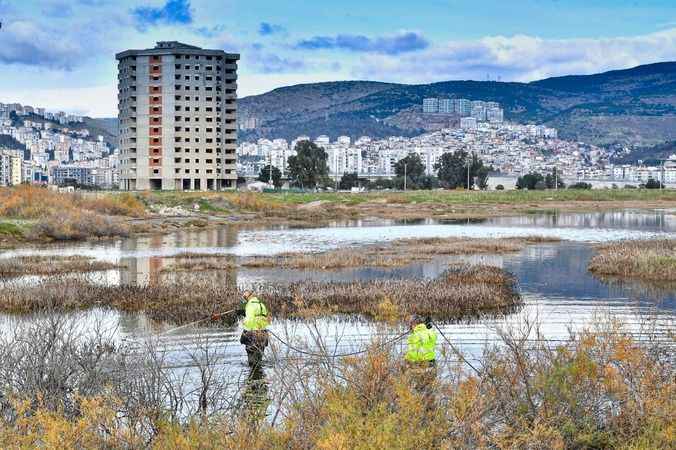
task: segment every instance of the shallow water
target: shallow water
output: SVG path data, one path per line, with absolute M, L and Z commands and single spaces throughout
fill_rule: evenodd
M 586 269 L 593 243 L 625 239 L 676 238 L 676 215 L 674 211 L 626 211 L 608 213 L 539 214 L 483 220 L 437 222 L 428 220 L 404 223 L 378 220 L 337 223 L 325 228 L 297 229 L 279 228 L 248 230 L 225 226 L 220 229 L 127 239 L 109 243 L 67 245 L 45 249 L 23 249 L 2 253 L 0 257 L 19 255 L 62 255 L 79 254 L 123 264 L 125 268 L 105 272 L 100 276 L 108 283 L 146 284 L 159 278 L 167 256 L 185 251 L 234 254 L 238 256 L 267 255 L 293 251 L 320 251 L 389 241 L 402 238 L 443 237 L 477 237 L 544 236 L 565 239 L 562 243 L 533 245 L 516 254 L 434 259 L 395 269 L 360 268 L 331 271 L 278 270 L 274 269 L 234 269 L 227 272 L 240 285 L 254 285 L 260 282 L 311 279 L 338 281 L 381 278 L 433 278 L 442 273 L 450 262 L 464 261 L 499 266 L 516 275 L 525 304 L 520 311 L 505 317 L 442 325 L 443 333 L 471 358 L 478 359 L 484 346 L 497 341 L 497 328 L 522 323 L 524 318 L 539 321 L 542 337 L 554 343 L 565 340 L 571 332 L 588 325 L 595 317 L 610 316 L 620 319 L 640 340 L 654 334 L 658 339 L 673 330 L 676 317 L 676 289 L 651 290 L 636 284 L 606 284 L 594 278 Z M 167 350 L 167 362 L 174 367 L 190 367 L 201 343 L 206 339 L 219 349 L 218 362 L 229 375 L 236 378 L 245 366 L 245 355 L 239 343 L 240 329 L 194 326 L 157 336 L 163 331 L 171 330 L 171 324 L 152 324 L 142 315 L 132 315 L 102 309 L 68 315 L 82 325 L 100 323 L 113 331 L 119 340 L 135 345 L 149 335 L 156 337 L 159 347 Z M 400 331 L 353 318 L 336 317 L 319 321 L 316 325 L 328 348 L 340 353 L 362 348 L 377 334 L 395 335 Z M 300 345 L 311 337 L 311 326 L 300 321 L 280 321 L 274 323 L 272 330 L 277 334 Z M 0 329 L 7 330 L 34 320 L 34 316 L 2 316 L 0 320 Z M 285 351 L 284 346 L 276 342 L 279 351 Z

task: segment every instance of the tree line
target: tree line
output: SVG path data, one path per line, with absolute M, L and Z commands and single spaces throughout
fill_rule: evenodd
M 300 141 L 295 148 L 297 154 L 288 158 L 288 174 L 291 186 L 303 189 L 312 189 L 334 187 L 343 190 L 349 190 L 355 187 L 362 187 L 368 189 L 408 189 L 412 190 L 441 188 L 450 189 L 487 189 L 488 175 L 493 169 L 484 165 L 481 159 L 475 154 L 470 155 L 463 150 L 453 153 L 445 153 L 435 165 L 436 176 L 426 174 L 426 166 L 418 154 L 412 153 L 397 162 L 394 167 L 396 176 L 391 179 L 380 179 L 373 181 L 360 177 L 355 173 L 344 173 L 339 181 L 329 176 L 328 155 L 324 149 L 309 141 Z M 261 170 L 258 179 L 264 182 L 271 182 L 277 188 L 282 187 L 282 173 L 277 167 L 266 165 Z

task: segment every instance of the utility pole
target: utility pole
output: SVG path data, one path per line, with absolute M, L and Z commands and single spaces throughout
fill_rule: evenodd
M 554 167 L 555 183 L 555 190 L 558 191 L 558 171 L 556 167 Z
M 407 164 L 405 161 L 404 166 L 404 191 L 406 191 L 407 185 Z
M 470 188 L 470 170 L 471 158 L 469 154 L 468 153 L 467 162 L 467 189 L 469 192 Z
M 270 154 L 269 171 L 269 184 L 272 185 L 273 185 L 272 169 L 273 169 L 272 162 L 272 153 L 270 150 L 269 156 Z

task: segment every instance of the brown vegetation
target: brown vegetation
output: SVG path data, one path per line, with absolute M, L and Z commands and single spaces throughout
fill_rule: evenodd
M 676 281 L 676 239 L 625 241 L 602 245 L 597 248 L 598 254 L 591 259 L 589 265 L 589 270 L 596 275 L 603 276 L 631 278 L 661 282 L 671 282 Z
M 288 253 L 270 257 L 251 257 L 246 259 L 240 264 L 244 267 L 257 268 L 304 269 L 324 270 L 357 267 L 399 267 L 409 265 L 416 261 L 428 260 L 435 256 L 448 256 L 482 254 L 501 254 L 521 251 L 526 245 L 549 242 L 559 242 L 559 239 L 533 236 L 522 238 L 502 238 L 498 239 L 484 238 L 462 238 L 458 237 L 442 238 L 403 239 L 380 245 L 367 246 L 350 249 L 343 249 L 321 253 Z
M 288 287 L 272 286 L 262 288 L 262 295 L 270 304 L 275 314 L 306 315 L 334 313 L 357 314 L 374 319 L 379 318 L 383 303 L 395 311 L 402 319 L 412 313 L 429 316 L 439 320 L 455 320 L 484 314 L 509 312 L 521 304 L 521 299 L 516 290 L 515 281 L 511 275 L 497 267 L 457 265 L 453 266 L 436 279 L 430 280 L 415 279 L 405 280 L 381 280 L 342 282 L 321 282 L 305 281 L 292 284 Z
M 28 448 L 158 448 L 191 449 L 243 448 L 252 449 L 444 448 L 471 449 L 605 449 L 648 450 L 675 447 L 676 379 L 667 344 L 638 344 L 617 325 L 605 323 L 571 337 L 570 341 L 555 348 L 546 342 L 529 340 L 533 327 L 526 323 L 523 330 L 501 333 L 501 345 L 484 353 L 482 365 L 476 372 L 438 357 L 436 372 L 406 367 L 396 349 L 376 341 L 366 355 L 314 364 L 272 356 L 275 365 L 274 394 L 283 404 L 265 420 L 258 406 L 237 407 L 248 392 L 228 392 L 208 363 L 198 364 L 209 349 L 193 356 L 199 376 L 196 388 L 188 393 L 155 351 L 147 349 L 137 355 L 128 355 L 104 339 L 89 339 L 78 345 L 69 329 L 55 325 L 38 328 L 2 344 L 0 371 L 0 399 L 4 413 L 0 419 L 0 446 Z M 53 358 L 31 357 L 55 353 Z
M 535 236 L 520 238 L 461 238 L 457 237 L 443 238 L 404 239 L 395 241 L 393 244 L 394 251 L 400 251 L 413 252 L 418 255 L 460 255 L 483 254 L 500 254 L 518 252 L 528 245 L 542 243 L 559 242 L 561 239 Z
M 268 284 L 259 288 L 260 293 L 275 317 L 305 317 L 309 315 L 347 313 L 378 319 L 383 304 L 389 304 L 401 319 L 410 313 L 429 315 L 437 319 L 458 319 L 492 313 L 506 312 L 518 306 L 521 300 L 516 290 L 514 278 L 500 268 L 479 266 L 454 266 L 435 280 L 377 280 L 362 282 L 333 283 L 305 281 L 288 285 Z M 100 306 L 107 306 L 130 312 L 145 312 L 151 319 L 184 323 L 204 318 L 213 312 L 231 310 L 239 304 L 240 290 L 228 276 L 193 276 L 188 279 L 177 279 L 147 286 L 106 286 L 90 282 L 85 278 L 50 278 L 33 285 L 8 285 L 0 289 L 0 312 L 23 313 L 48 310 L 69 310 Z
M 237 267 L 236 257 L 232 255 L 203 253 L 184 252 L 164 259 L 170 263 L 162 268 L 162 272 L 196 272 L 218 270 L 227 270 Z
M 78 256 L 20 256 L 22 257 L 0 258 L 0 279 L 5 278 L 17 277 L 27 275 L 53 275 L 67 273 L 75 273 L 103 271 L 119 267 L 120 266 L 115 264 L 96 260 L 90 257 Z
M 28 221 L 22 234 L 23 239 L 35 241 L 70 240 L 81 240 L 93 238 L 122 237 L 130 235 L 130 226 L 119 217 L 139 217 L 145 215 L 145 207 L 137 198 L 130 194 L 103 195 L 97 196 L 54 192 L 40 187 L 28 186 L 0 189 L 0 217 Z
M 304 269 L 324 270 L 357 267 L 399 267 L 408 265 L 417 260 L 428 258 L 411 255 L 382 255 L 367 248 L 356 248 L 352 250 L 340 250 L 316 254 L 308 253 L 292 253 L 282 254 L 272 257 L 253 257 L 245 259 L 241 264 L 243 267 L 254 268 Z
M 145 215 L 145 206 L 134 196 L 126 193 L 113 195 L 105 194 L 98 196 L 83 195 L 75 193 L 62 193 L 54 192 L 44 188 L 27 185 L 14 188 L 0 189 L 0 217 L 19 219 L 39 219 L 60 212 L 78 210 L 83 210 L 105 215 L 118 216 L 128 216 L 139 217 Z

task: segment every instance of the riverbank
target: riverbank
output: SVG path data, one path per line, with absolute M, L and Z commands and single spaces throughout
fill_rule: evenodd
M 434 191 L 351 193 L 260 193 L 204 192 L 88 193 L 77 194 L 49 192 L 45 189 L 33 187 L 0 188 L 0 248 L 10 248 L 28 244 L 46 244 L 51 242 L 102 239 L 166 233 L 178 230 L 214 228 L 226 224 L 257 225 L 321 226 L 335 220 L 366 219 L 375 218 L 397 220 L 434 219 L 438 220 L 473 219 L 529 214 L 592 211 L 610 211 L 629 208 L 652 209 L 676 209 L 676 190 L 619 190 L 499 191 L 484 192 L 448 191 Z

